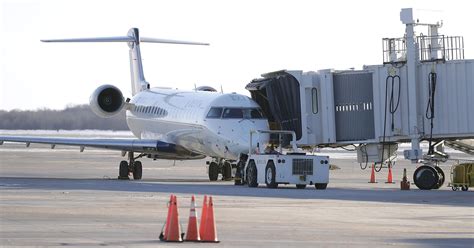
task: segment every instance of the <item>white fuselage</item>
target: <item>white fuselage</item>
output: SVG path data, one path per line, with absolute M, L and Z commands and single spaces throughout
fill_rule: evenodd
M 258 104 L 246 96 L 233 93 L 229 94 L 201 91 L 186 91 L 171 89 L 153 88 L 137 93 L 130 102 L 131 106 L 127 112 L 127 124 L 134 135 L 141 139 L 155 139 L 180 146 L 190 151 L 208 156 L 236 160 L 240 153 L 248 153 L 250 142 L 250 130 L 269 130 L 267 119 L 263 117 Z M 253 138 L 252 145 L 254 150 L 258 143 L 261 148 L 268 142 L 269 135 L 261 135 Z

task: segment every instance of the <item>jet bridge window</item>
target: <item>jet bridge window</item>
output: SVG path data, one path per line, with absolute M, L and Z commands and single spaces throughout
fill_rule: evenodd
M 317 90 L 318 89 L 314 88 L 312 90 L 312 110 L 313 114 L 317 114 L 318 112 L 318 95 Z

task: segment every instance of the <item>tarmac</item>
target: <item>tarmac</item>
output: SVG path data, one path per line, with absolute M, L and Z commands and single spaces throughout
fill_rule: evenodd
M 400 184 L 403 168 L 407 168 L 410 182 L 416 165 L 402 159 L 397 162 L 393 171 L 394 184 L 386 184 L 387 168 L 376 174 L 378 183 L 369 184 L 370 169 L 361 170 L 354 152 L 322 149 L 321 153 L 332 157 L 331 162 L 342 169 L 330 171 L 330 182 L 326 190 L 316 190 L 313 185 L 302 190 L 290 185 L 282 185 L 277 189 L 267 189 L 263 184 L 256 188 L 237 186 L 225 181 L 208 182 L 205 160 L 191 161 L 174 161 L 142 159 L 144 167 L 142 181 L 117 181 L 120 152 L 94 149 L 86 149 L 83 154 L 75 147 L 57 147 L 52 151 L 48 145 L 33 145 L 29 148 L 19 144 L 5 143 L 0 149 L 0 247 L 18 246 L 127 247 L 153 247 L 157 246 L 182 247 L 391 247 L 474 247 L 474 191 L 453 191 L 448 186 L 451 161 L 442 167 L 448 178 L 440 190 L 422 191 L 411 185 L 411 191 L 400 191 Z M 191 196 L 196 195 L 199 216 L 204 195 L 213 196 L 218 239 L 221 243 L 167 243 L 159 241 L 159 235 L 167 216 L 167 204 L 170 194 L 176 194 L 178 199 L 179 216 L 183 232 L 187 226 Z M 466 159 L 468 155 L 456 154 Z

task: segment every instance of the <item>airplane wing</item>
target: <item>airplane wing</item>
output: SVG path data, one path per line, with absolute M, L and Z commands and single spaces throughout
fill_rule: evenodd
M 170 157 L 180 159 L 180 156 L 187 157 L 197 156 L 201 154 L 194 154 L 175 144 L 149 139 L 97 139 L 75 138 L 59 138 L 39 137 L 17 136 L 0 136 L 0 145 L 6 142 L 26 143 L 27 148 L 31 143 L 46 144 L 50 144 L 52 149 L 54 149 L 56 145 L 79 146 L 81 152 L 87 147 L 99 148 L 115 150 L 126 152 L 134 152 L 152 154 L 157 155 L 157 157 L 163 156 L 164 157 Z

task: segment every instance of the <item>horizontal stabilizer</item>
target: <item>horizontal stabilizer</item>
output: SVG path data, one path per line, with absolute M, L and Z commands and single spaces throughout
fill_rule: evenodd
M 43 42 L 135 42 L 135 37 L 131 36 L 119 36 L 117 37 L 105 37 L 87 38 L 83 38 L 61 39 L 50 39 L 40 40 Z M 165 39 L 151 38 L 145 37 L 141 37 L 139 38 L 140 42 L 153 43 L 175 44 L 192 45 L 209 45 L 209 43 L 196 42 Z
M 132 42 L 136 40 L 132 37 L 126 36 L 120 36 L 118 37 L 109 37 L 89 38 L 83 38 L 63 39 L 54 39 L 40 40 L 43 42 Z
M 171 40 L 167 39 L 158 39 L 154 38 L 140 37 L 140 41 L 142 42 L 153 43 L 158 43 L 175 44 L 194 45 L 209 45 L 209 43 L 194 42 L 188 41 Z

